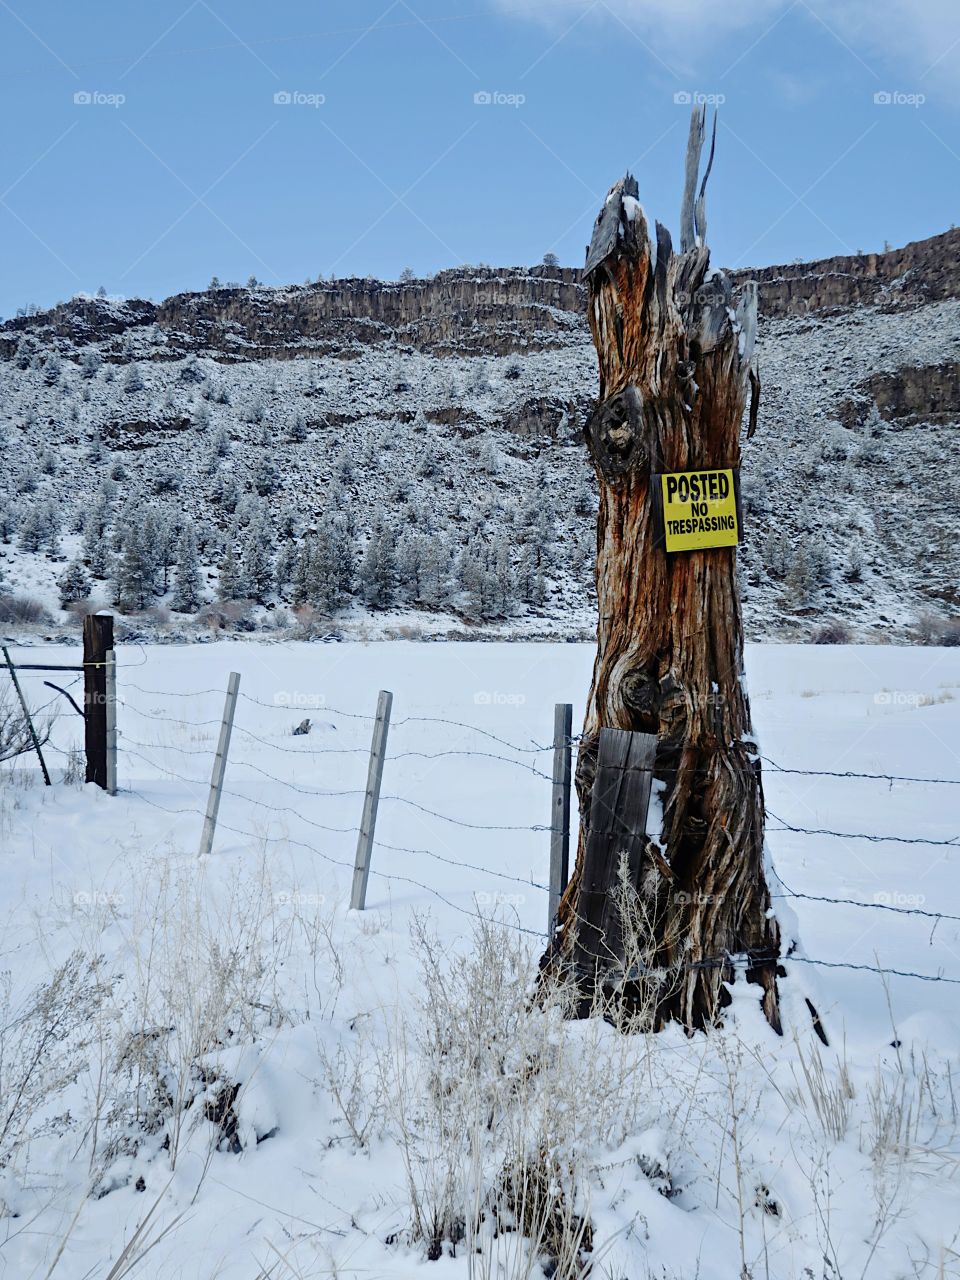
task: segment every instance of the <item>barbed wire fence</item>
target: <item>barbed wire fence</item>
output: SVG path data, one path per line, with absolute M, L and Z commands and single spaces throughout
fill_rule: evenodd
M 230 825 L 215 815 L 214 828 L 244 840 L 295 847 L 357 876 L 361 871 L 387 884 L 400 884 L 418 889 L 462 915 L 475 917 L 480 903 L 468 908 L 421 879 L 377 866 L 374 850 L 415 856 L 476 873 L 546 895 L 545 927 L 539 930 L 507 919 L 502 922 L 514 931 L 542 940 L 552 932 L 558 899 L 568 877 L 569 821 L 557 826 L 556 814 L 569 813 L 572 755 L 579 749 L 579 736 L 570 732 L 569 704 L 557 704 L 554 739 L 550 744 L 518 743 L 469 721 L 432 715 L 408 714 L 390 722 L 391 732 L 409 727 L 456 729 L 475 738 L 475 745 L 429 750 L 407 743 L 381 754 L 377 784 L 377 802 L 401 806 L 462 831 L 533 834 L 550 839 L 549 883 L 429 848 L 380 840 L 374 825 L 368 834 L 365 868 L 358 857 L 351 861 L 289 834 L 271 835 Z M 522 823 L 479 822 L 435 808 L 395 791 L 379 792 L 379 781 L 389 764 L 405 760 L 436 761 L 447 757 L 498 762 L 549 785 L 553 793 L 545 803 L 554 821 Z M 210 775 L 196 776 L 155 759 L 157 752 L 173 753 L 190 761 L 211 763 L 212 747 L 153 742 L 125 728 L 118 735 L 118 754 L 180 784 L 212 791 Z M 798 836 L 946 849 L 960 844 L 960 835 L 943 838 L 801 826 L 791 823 L 767 807 L 769 834 L 785 831 Z M 777 873 L 775 898 L 841 906 L 933 921 L 960 923 L 960 912 L 928 910 L 920 906 L 796 891 Z M 796 768 L 761 754 L 757 756 L 770 772 L 803 777 L 942 787 L 960 787 L 960 779 L 892 773 Z M 303 812 L 304 806 L 260 799 L 224 782 L 222 770 L 218 793 L 279 817 L 286 815 L 326 835 L 363 837 L 363 820 L 346 825 L 324 822 Z M 350 756 L 371 759 L 371 746 L 285 745 L 256 732 L 240 718 L 231 722 L 231 729 L 265 752 L 307 760 Z M 308 787 L 248 759 L 230 758 L 229 770 L 251 770 L 275 789 L 320 800 L 350 798 L 369 802 L 371 785 L 346 788 Z M 809 956 L 795 951 L 777 961 L 926 981 L 960 986 L 960 977 Z M 327 704 L 297 707 L 284 700 L 265 701 L 238 689 L 239 703 L 286 714 L 307 708 L 373 731 L 378 720 L 375 714 Z M 142 709 L 123 695 L 116 703 L 129 716 L 191 732 L 223 729 L 224 717 L 192 720 L 182 715 Z M 48 726 L 64 722 L 76 723 L 79 709 L 70 692 L 80 677 L 62 687 L 45 682 L 55 693 L 31 711 Z M 166 814 L 209 820 L 211 806 L 165 805 L 132 785 L 120 783 L 120 791 Z M 224 689 L 171 690 L 151 688 L 123 678 L 122 689 L 165 700 L 223 697 Z M 749 968 L 763 962 L 756 957 L 727 954 L 687 961 L 689 967 Z M 64 758 L 75 756 L 77 747 L 62 747 L 48 737 L 44 744 Z M 509 895 L 485 895 L 498 903 L 510 900 Z M 540 766 L 552 757 L 553 773 Z

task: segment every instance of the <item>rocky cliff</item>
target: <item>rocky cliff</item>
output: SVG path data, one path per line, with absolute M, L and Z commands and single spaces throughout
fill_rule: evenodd
M 0 356 L 11 356 L 24 332 L 58 345 L 68 354 L 71 347 L 93 342 L 103 343 L 105 358 L 124 359 L 124 335 L 138 328 L 155 325 L 165 339 L 153 352 L 154 359 L 175 359 L 193 351 L 226 361 L 350 354 L 369 344 L 388 343 L 436 354 L 464 353 L 517 354 L 583 340 L 585 293 L 579 269 L 540 266 L 531 268 L 466 267 L 443 271 L 429 279 L 400 282 L 352 279 L 281 288 L 228 286 L 175 295 L 161 302 L 76 298 L 38 315 L 19 317 L 0 326 Z M 889 251 L 732 272 L 736 281 L 759 281 L 761 316 L 779 318 L 865 306 L 907 308 L 960 296 L 960 229 Z

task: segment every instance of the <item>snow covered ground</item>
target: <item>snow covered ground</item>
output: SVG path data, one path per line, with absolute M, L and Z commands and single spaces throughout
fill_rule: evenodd
M 594 648 L 571 644 L 286 644 L 252 641 L 122 648 L 119 660 L 119 796 L 62 781 L 82 722 L 40 672 L 22 677 L 34 708 L 53 699 L 52 788 L 26 758 L 0 779 L 0 968 L 10 970 L 0 1055 L 0 1275 L 15 1277 L 137 1276 L 188 1280 L 423 1275 L 430 1243 L 416 1225 L 452 1198 L 468 1237 L 442 1246 L 432 1277 L 540 1275 L 511 1231 L 492 1236 L 490 1202 L 518 1132 L 540 1146 L 571 1211 L 591 1221 L 597 1274 L 616 1280 L 960 1277 L 960 1140 L 955 1078 L 960 1062 L 960 985 L 847 967 L 860 965 L 960 980 L 960 788 L 948 784 L 789 773 L 775 768 L 960 780 L 960 651 L 939 648 L 750 646 L 746 670 L 764 764 L 769 850 L 784 887 L 775 908 L 800 948 L 781 985 L 787 1035 L 777 1040 L 741 981 L 722 1033 L 622 1037 L 600 1022 L 558 1023 L 515 1000 L 539 955 L 546 922 L 553 703 L 570 700 L 578 725 Z M 367 911 L 346 910 L 378 689 L 395 693 Z M 241 690 L 214 853 L 200 862 L 197 851 L 228 672 L 241 673 Z M 77 646 L 16 648 L 14 661 L 76 662 Z M 464 1097 L 487 1099 L 497 1103 L 475 1128 L 465 1122 Z M 492 941 L 473 949 L 478 918 L 503 921 Z M 804 997 L 818 1009 L 831 1045 L 816 1042 Z M 471 1238 L 471 1206 L 488 1206 L 486 1234 Z M 73 966 L 38 1000 L 30 995 L 73 956 Z

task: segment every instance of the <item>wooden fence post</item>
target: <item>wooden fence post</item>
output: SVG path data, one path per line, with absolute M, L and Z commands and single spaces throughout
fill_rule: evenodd
M 571 773 L 572 704 L 556 704 L 554 724 L 552 792 L 550 838 L 550 869 L 548 907 L 548 935 L 552 934 L 556 924 L 559 903 L 569 877 L 569 834 Z
M 106 654 L 113 649 L 113 619 L 112 615 L 92 614 L 84 618 L 83 629 L 84 702 L 86 769 L 85 780 L 107 790 L 107 689 Z
M 50 786 L 51 782 L 38 737 L 16 674 L 15 666 L 10 658 L 7 648 L 3 647 L 2 652 L 18 698 L 22 712 L 27 724 L 34 749 L 38 757 L 46 786 Z
M 116 715 L 116 657 L 114 648 L 110 648 L 106 654 L 105 677 L 106 751 L 106 791 L 114 797 L 117 793 L 117 738 Z
M 199 851 L 201 857 L 211 853 L 219 808 L 231 736 L 240 680 L 240 673 L 230 672 L 219 739 L 211 777 L 210 789 Z
M 364 910 L 372 852 L 393 695 L 388 691 L 380 691 L 371 747 L 366 790 L 360 831 L 358 839 L 350 908 Z
M 636 882 L 647 840 L 646 828 L 657 742 L 656 735 L 602 727 L 599 734 L 597 767 L 591 794 L 588 829 L 578 906 L 576 962 L 589 972 L 621 961 L 620 948 L 621 928 L 611 887 L 616 886 L 620 861 L 625 857 L 631 884 Z

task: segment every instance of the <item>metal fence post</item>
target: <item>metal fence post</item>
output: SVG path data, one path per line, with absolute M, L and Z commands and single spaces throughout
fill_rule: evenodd
M 199 853 L 202 857 L 211 853 L 221 796 L 240 680 L 240 674 L 232 671 L 229 676 L 219 740 L 211 777 L 210 790 L 200 845 Z
M 360 831 L 358 840 L 351 896 L 351 908 L 360 910 L 364 909 L 372 852 L 392 702 L 392 692 L 380 690 L 371 747 L 367 783 Z
M 550 870 L 548 904 L 548 934 L 552 934 L 556 924 L 558 907 L 569 877 L 569 843 L 572 737 L 572 704 L 556 704 L 554 723 L 552 797 L 550 835 Z
M 41 746 L 29 710 L 16 674 L 15 666 L 10 658 L 7 648 L 3 647 L 2 652 L 19 701 L 24 719 L 28 728 L 33 747 L 39 760 L 46 786 L 50 786 L 51 782 L 48 770 L 41 750 Z
M 116 715 L 116 661 L 115 650 L 110 648 L 105 655 L 106 693 L 106 792 L 111 795 L 117 795 L 117 738 Z

